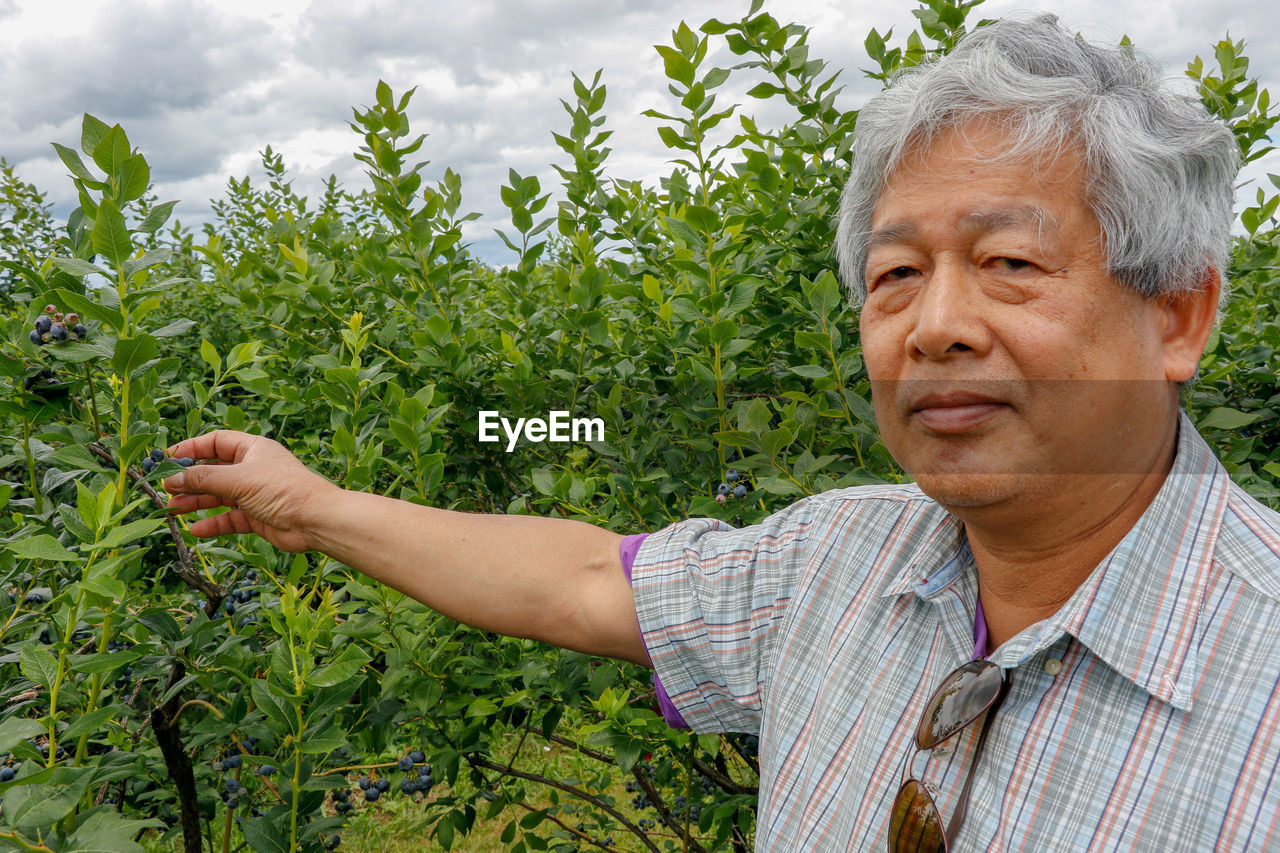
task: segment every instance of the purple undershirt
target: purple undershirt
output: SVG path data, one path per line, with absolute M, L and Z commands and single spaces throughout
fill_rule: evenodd
M 683 729 L 690 728 L 669 698 L 655 670 L 652 677 L 660 712 L 664 719 L 672 728 Z M 619 551 L 624 572 L 629 583 L 631 582 L 632 569 L 636 555 L 647 534 L 633 534 L 623 538 Z M 976 606 L 974 632 L 975 645 L 972 658 L 976 660 L 987 657 L 988 633 L 980 597 Z

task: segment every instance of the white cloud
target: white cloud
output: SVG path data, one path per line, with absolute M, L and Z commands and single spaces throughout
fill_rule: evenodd
M 189 224 L 209 215 L 208 198 L 220 195 L 228 177 L 257 173 L 258 152 L 270 144 L 291 167 L 300 191 L 315 194 L 330 172 L 352 187 L 363 186 L 362 168 L 351 156 L 359 140 L 347 127 L 353 105 L 371 103 L 375 81 L 385 79 L 399 92 L 418 86 L 410 108 L 414 131 L 430 134 L 422 153 L 432 180 L 450 166 L 464 177 L 464 208 L 485 214 L 467 233 L 496 261 L 508 259 L 489 230 L 506 219 L 497 194 L 509 167 L 540 177 L 547 188 L 558 181 L 550 163 L 563 160 L 549 133 L 567 126 L 560 98 L 572 99 L 570 72 L 588 77 L 599 67 L 609 91 L 610 174 L 652 180 L 669 171 L 668 153 L 658 140 L 655 121 L 640 115 L 645 108 L 672 106 L 654 43 L 667 43 L 681 16 L 695 28 L 710 17 L 736 21 L 746 12 L 746 1 L 690 0 L 675 7 L 653 0 L 476 0 L 462 4 L 433 0 L 226 0 L 197 2 L 120 0 L 108 6 L 86 0 L 0 0 L 0 71 L 8 97 L 0 101 L 0 153 L 47 193 L 63 215 L 74 201 L 70 183 L 49 149 L 50 140 L 75 145 L 84 110 L 122 123 L 149 159 L 161 198 L 182 198 L 178 216 Z M 1273 84 L 1280 69 L 1280 45 L 1268 33 L 1265 0 L 1246 0 L 1225 6 L 1187 0 L 1080 0 L 1062 17 L 1094 38 L 1114 40 L 1123 32 L 1178 73 L 1195 53 L 1209 58 L 1213 44 L 1226 33 L 1249 40 L 1254 72 Z M 775 0 L 766 6 L 784 22 L 794 20 L 811 27 L 811 55 L 843 69 L 841 105 L 853 109 L 880 87 L 861 72 L 871 66 L 862 42 L 872 26 L 901 40 L 915 24 L 909 3 L 870 5 L 837 0 Z M 734 79 L 720 98 L 766 124 L 785 118 L 786 106 L 744 97 L 748 83 Z M 972 14 L 994 18 L 1017 9 L 1053 9 L 1060 5 L 1039 0 L 989 0 Z M 709 61 L 726 66 L 741 61 L 720 46 Z

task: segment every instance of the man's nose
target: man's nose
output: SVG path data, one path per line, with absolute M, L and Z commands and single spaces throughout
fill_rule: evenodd
M 943 361 L 960 353 L 984 354 L 990 349 L 991 335 L 981 307 L 981 292 L 973 272 L 960 262 L 949 261 L 937 264 L 916 296 L 914 323 L 906 341 L 910 356 Z

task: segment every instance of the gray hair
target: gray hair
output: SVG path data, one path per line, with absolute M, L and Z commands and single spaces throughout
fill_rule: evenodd
M 1051 155 L 1071 146 L 1084 160 L 1086 201 L 1102 227 L 1109 273 L 1120 283 L 1148 297 L 1197 289 L 1211 270 L 1223 276 L 1229 250 L 1235 177 L 1241 160 L 1233 133 L 1194 99 L 1173 90 L 1154 61 L 1126 45 L 1103 47 L 1074 36 L 1050 14 L 1028 18 L 1008 18 L 973 31 L 943 58 L 903 71 L 861 110 L 856 123 L 851 173 L 841 199 L 836 245 L 840 269 L 851 299 L 858 303 L 866 296 L 865 265 L 873 211 L 887 179 L 907 155 L 948 131 L 979 118 L 996 122 L 1009 133 L 1010 148 L 993 156 Z

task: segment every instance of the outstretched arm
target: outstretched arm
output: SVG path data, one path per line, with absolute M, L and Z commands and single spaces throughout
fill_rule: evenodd
M 287 552 L 318 550 L 464 623 L 506 635 L 535 638 L 559 646 L 648 665 L 631 594 L 618 554 L 621 536 L 588 524 L 564 519 L 460 513 L 432 508 L 375 495 L 344 490 L 308 469 L 277 441 L 225 429 L 182 441 L 170 449 L 173 455 L 208 461 L 165 479 L 172 510 L 183 513 L 226 506 L 227 512 L 192 522 L 190 532 L 201 537 L 253 532 Z

